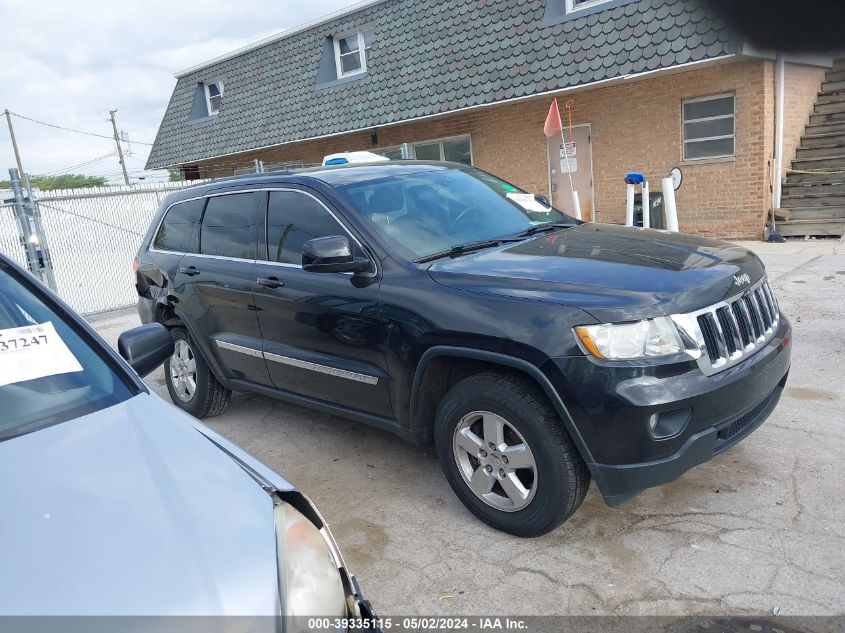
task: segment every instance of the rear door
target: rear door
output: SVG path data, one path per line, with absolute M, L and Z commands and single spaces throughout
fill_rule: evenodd
M 279 188 L 268 191 L 262 201 L 263 238 L 267 241 L 256 264 L 255 302 L 264 343 L 264 352 L 271 378 L 277 388 L 314 399 L 381 416 L 393 417 L 389 399 L 384 348 L 384 328 L 379 315 L 379 282 L 356 283 L 351 274 L 305 272 L 301 266 L 302 243 L 313 238 L 340 235 L 349 236 L 359 256 L 367 256 L 360 244 L 344 226 L 326 202 L 313 193 L 298 189 Z
M 261 339 L 252 292 L 254 279 L 255 255 L 258 243 L 257 213 L 259 193 L 255 191 L 228 191 L 207 196 L 199 230 L 198 253 L 188 253 L 180 260 L 176 279 L 179 303 L 178 307 L 191 323 L 193 333 L 201 339 L 200 344 L 217 361 L 226 377 L 246 380 L 266 385 L 271 383 L 261 351 Z
M 139 296 L 162 305 L 168 303 L 180 261 L 186 253 L 194 253 L 198 251 L 199 227 L 206 200 L 200 197 L 174 203 L 167 208 L 151 241 L 148 249 L 139 253 L 136 286 Z M 149 314 L 150 319 L 155 315 Z

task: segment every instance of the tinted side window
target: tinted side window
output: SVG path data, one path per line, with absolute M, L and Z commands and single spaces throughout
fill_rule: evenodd
M 291 191 L 272 191 L 269 195 L 267 218 L 268 257 L 270 261 L 300 265 L 302 246 L 306 241 L 319 237 L 347 235 L 347 233 L 328 211 L 315 199 L 303 193 Z M 353 252 L 358 256 L 365 256 L 360 248 L 353 241 Z
M 197 252 L 198 246 L 198 228 L 205 203 L 205 198 L 174 204 L 167 212 L 153 242 L 153 247 L 162 250 L 191 253 Z
M 209 198 L 203 218 L 200 235 L 200 252 L 204 254 L 249 259 L 254 257 L 255 228 L 254 217 L 254 193 L 245 193 L 219 196 Z

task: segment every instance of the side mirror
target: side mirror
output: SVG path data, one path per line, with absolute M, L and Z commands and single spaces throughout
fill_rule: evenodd
M 327 236 L 329 237 L 314 238 L 304 243 L 302 249 L 302 268 L 309 272 L 350 272 L 354 273 L 363 272 L 370 269 L 371 264 L 369 259 L 354 257 L 349 239 L 345 236 Z
M 118 340 L 118 352 L 141 377 L 145 376 L 161 366 L 174 352 L 174 345 L 169 330 L 159 323 L 151 323 L 134 328 L 121 334 Z

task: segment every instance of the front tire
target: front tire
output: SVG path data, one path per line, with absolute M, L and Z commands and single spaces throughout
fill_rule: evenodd
M 590 480 L 589 472 L 556 412 L 536 383 L 527 378 L 493 373 L 483 373 L 465 379 L 451 389 L 440 404 L 435 421 L 435 444 L 438 457 L 447 479 L 456 495 L 473 514 L 496 529 L 522 537 L 533 537 L 545 534 L 562 524 L 578 509 L 586 494 Z
M 168 391 L 174 404 L 190 414 L 201 419 L 218 415 L 225 409 L 232 392 L 219 383 L 211 371 L 188 332 L 182 328 L 174 328 L 170 331 L 174 342 L 174 353 L 168 360 L 165 367 L 165 374 Z

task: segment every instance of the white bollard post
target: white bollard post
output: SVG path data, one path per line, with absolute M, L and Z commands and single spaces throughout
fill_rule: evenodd
M 679 232 L 679 228 L 676 204 L 674 184 L 672 177 L 662 178 L 662 185 L 664 212 L 666 229 L 671 232 Z
M 575 219 L 582 220 L 582 217 L 579 197 L 577 191 L 572 190 L 572 201 L 575 215 Z
M 648 181 L 644 181 L 642 185 L 642 218 L 643 216 L 642 225 L 643 228 L 650 228 L 650 211 L 649 188 Z
M 631 227 L 634 225 L 634 201 L 636 185 L 632 184 L 627 184 L 627 195 L 626 218 L 625 225 Z

